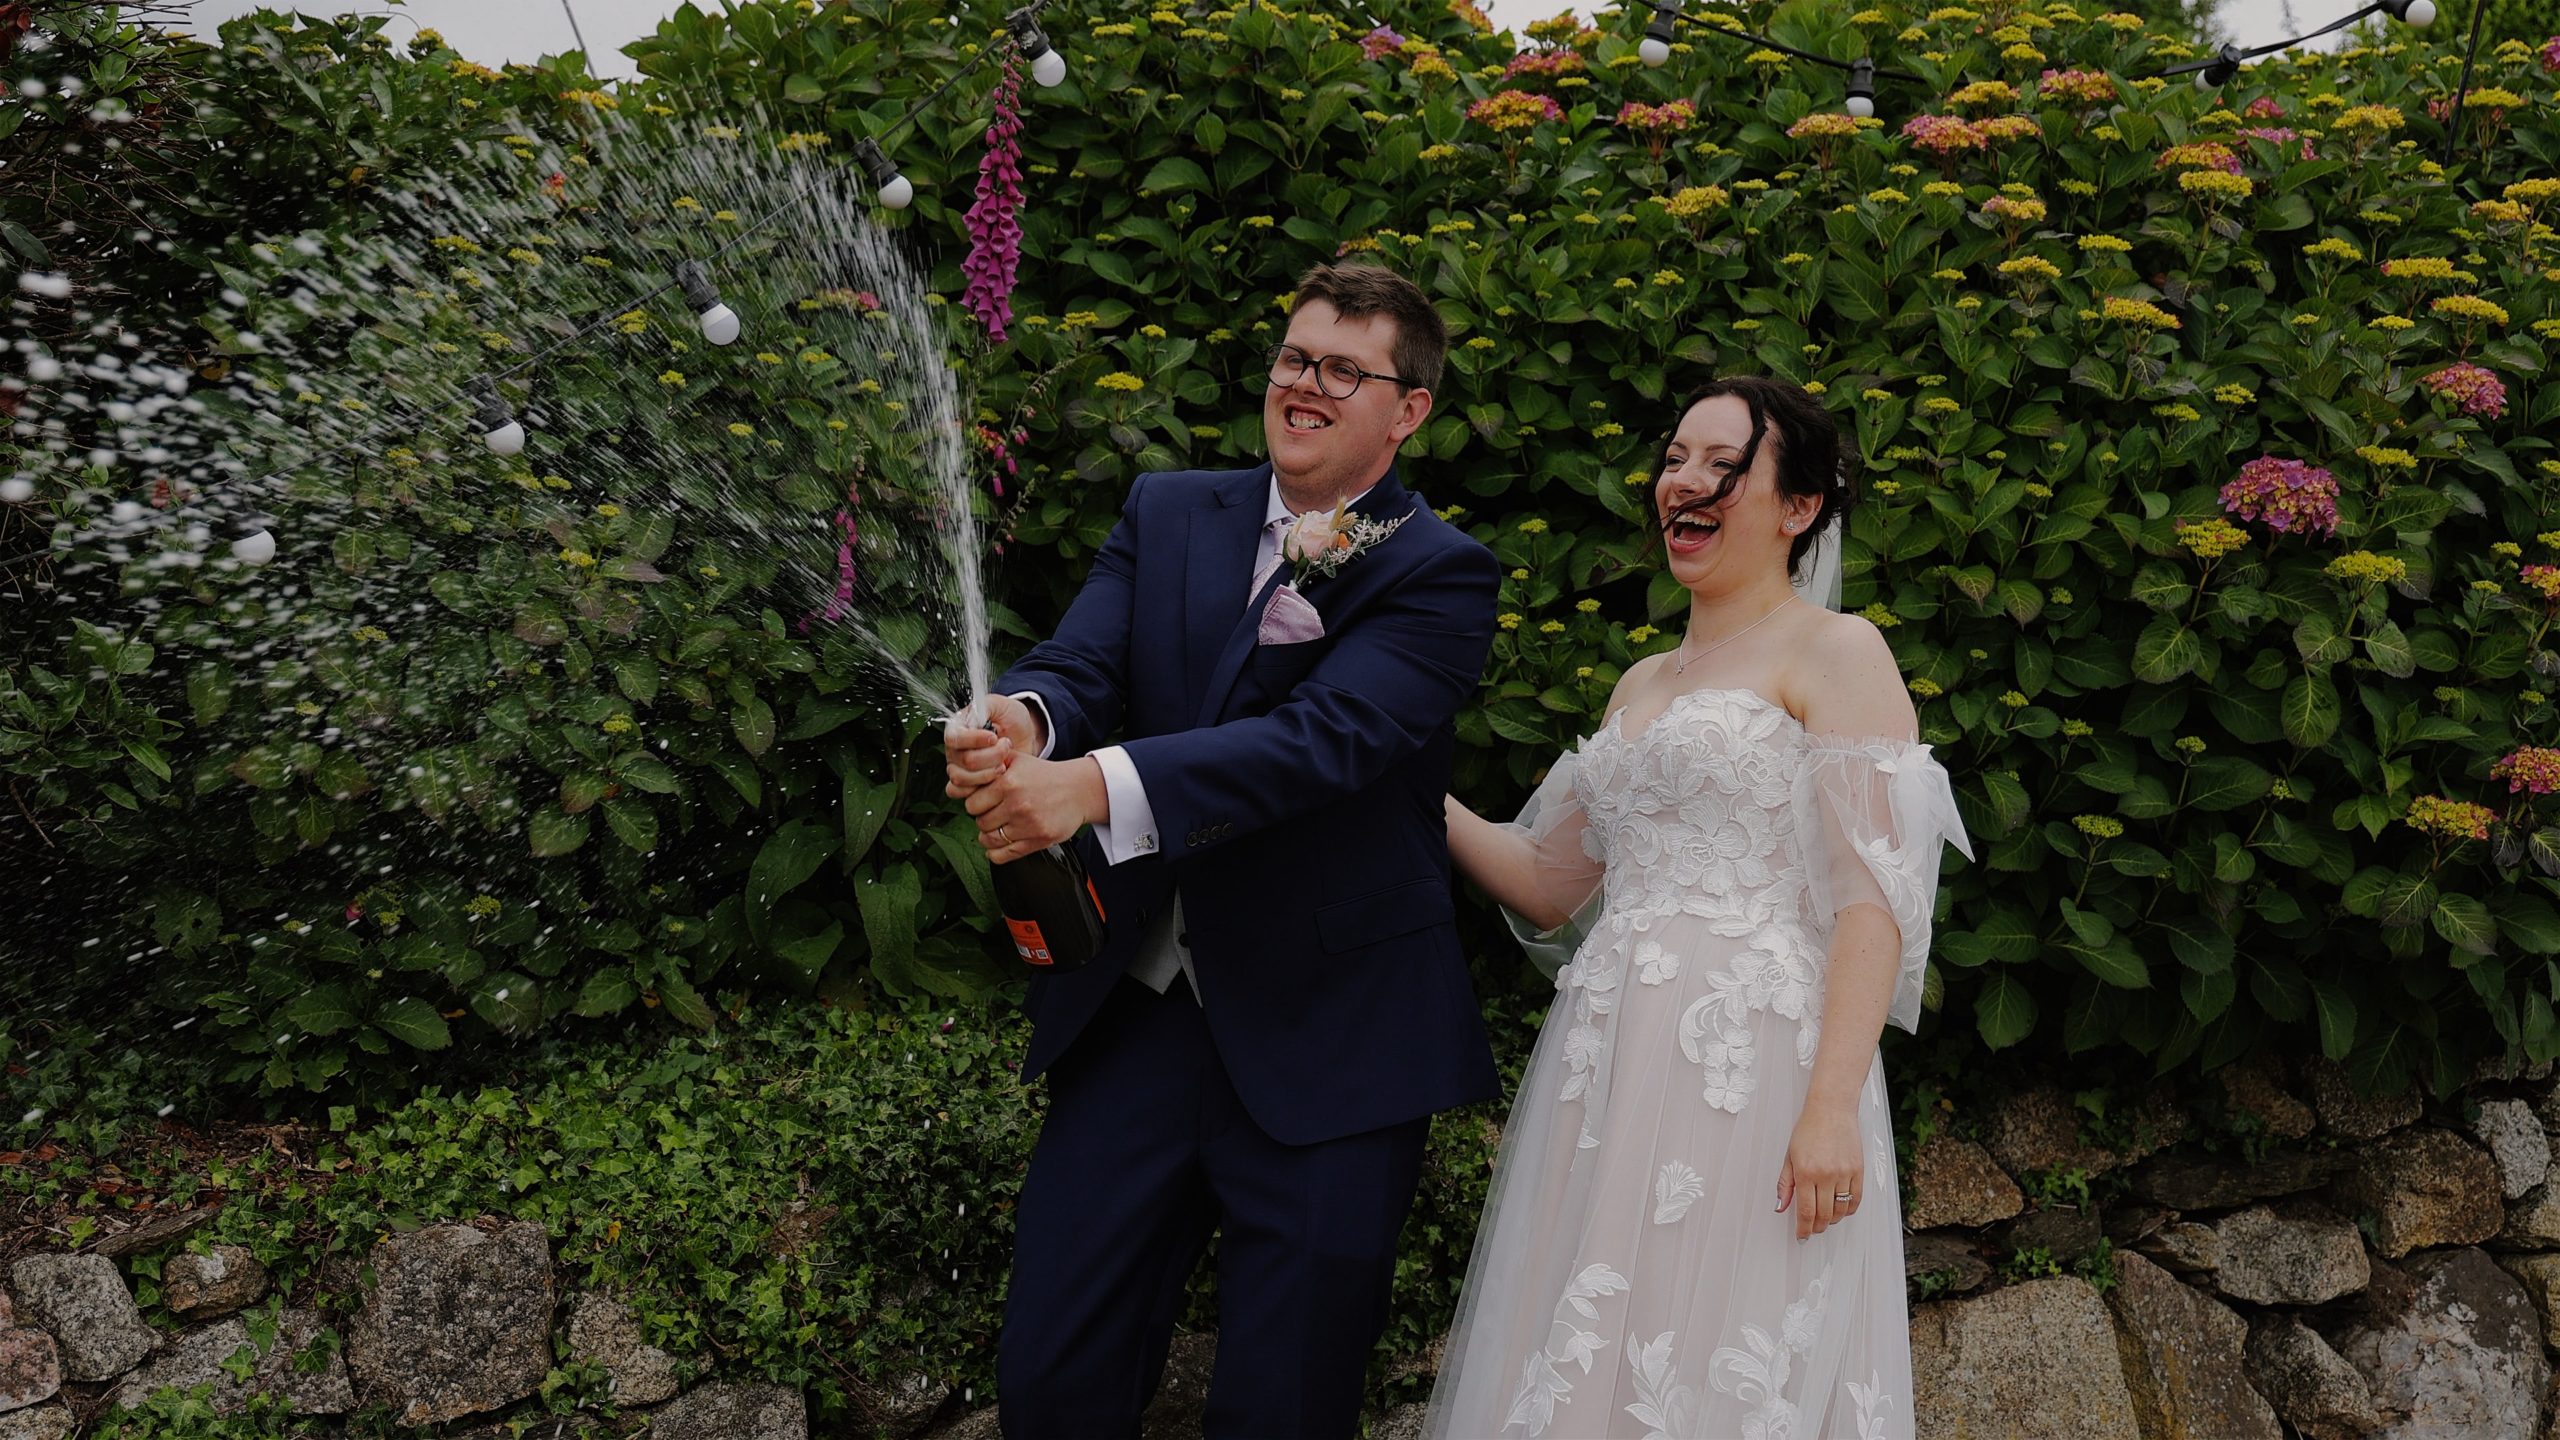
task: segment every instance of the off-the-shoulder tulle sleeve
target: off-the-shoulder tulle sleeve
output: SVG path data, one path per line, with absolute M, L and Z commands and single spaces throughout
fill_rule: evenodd
M 1900 964 L 1889 1018 L 1908 1031 L 1919 1021 L 1943 844 L 1952 844 L 1970 860 L 1972 852 L 1955 804 L 1949 774 L 1931 755 L 1928 745 L 1903 740 L 1818 734 L 1809 737 L 1807 755 L 1794 792 L 1798 831 L 1806 848 L 1810 909 L 1826 945 L 1838 914 L 1855 905 L 1872 903 L 1887 912 L 1900 933 Z
M 1506 908 L 1504 916 L 1532 962 L 1550 978 L 1571 961 L 1603 900 L 1601 886 L 1604 864 L 1598 833 L 1589 828 L 1586 813 L 1573 787 L 1578 755 L 1570 750 L 1560 757 L 1509 828 L 1528 834 L 1534 849 L 1537 885 L 1550 907 L 1570 918 L 1554 929 L 1541 931 L 1532 922 Z

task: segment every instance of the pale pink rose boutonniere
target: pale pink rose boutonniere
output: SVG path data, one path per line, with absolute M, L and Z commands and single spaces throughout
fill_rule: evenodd
M 1301 586 L 1336 575 L 1344 566 L 1392 536 L 1410 517 L 1410 513 L 1387 523 L 1350 513 L 1339 504 L 1333 511 L 1306 513 L 1282 533 L 1281 553 L 1292 566 L 1291 578 L 1274 593 L 1261 618 L 1257 638 L 1260 644 L 1293 644 L 1319 639 L 1325 634 L 1321 616 L 1301 592 Z

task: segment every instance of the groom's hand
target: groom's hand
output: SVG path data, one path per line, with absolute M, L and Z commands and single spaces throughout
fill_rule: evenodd
M 1037 755 L 1046 740 L 1038 716 L 1024 701 L 1008 696 L 987 696 L 983 703 L 989 729 L 979 729 L 955 722 L 946 726 L 945 739 L 947 778 L 946 796 L 963 800 L 1003 774 L 1016 755 Z
M 965 806 L 977 820 L 980 841 L 991 863 L 1002 864 L 1067 840 L 1086 824 L 1109 820 L 1108 790 L 1099 764 L 1088 756 L 1060 763 L 1017 756 L 997 778 L 965 796 Z

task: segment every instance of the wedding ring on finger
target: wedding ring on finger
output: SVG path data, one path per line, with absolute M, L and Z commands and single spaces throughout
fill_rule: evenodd
M 1835 1192 L 1833 1197 L 1835 1202 L 1846 1203 L 1854 1200 L 1854 1195 L 1846 1192 Z
M 996 832 L 1001 843 L 1006 846 L 1011 846 L 1011 841 L 1009 835 L 1009 825 L 1000 824 Z

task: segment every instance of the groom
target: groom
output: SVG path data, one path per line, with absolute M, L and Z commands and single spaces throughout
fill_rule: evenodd
M 1187 1281 L 1213 1231 L 1218 1234 L 1219 1348 L 1204 1423 L 1208 1437 L 1348 1437 L 1356 1427 L 1369 1355 L 1385 1322 L 1398 1234 L 1417 1183 L 1431 1113 L 1496 1095 L 1497 1081 L 1455 931 L 1442 797 L 1452 774 L 1453 715 L 1474 693 L 1494 628 L 1497 563 L 1398 482 L 1396 451 L 1428 417 L 1447 347 L 1443 323 L 1416 285 L 1382 268 L 1318 266 L 1304 276 L 1262 392 L 1268 464 L 1245 470 L 1142 474 L 1059 630 L 1005 675 L 987 705 L 996 734 L 955 730 L 947 745 L 951 795 L 965 799 L 991 860 L 1002 864 L 1079 834 L 1109 925 L 1104 950 L 1082 971 L 1033 979 L 1028 1075 L 1049 1075 L 1049 1109 L 1017 1211 L 1018 1242 L 998 1362 L 1001 1424 L 1010 1440 L 1133 1438 L 1159 1379 Z M 1339 562 L 1321 579 L 1280 553 L 1286 530 L 1341 505 L 1391 534 L 1330 552 Z

